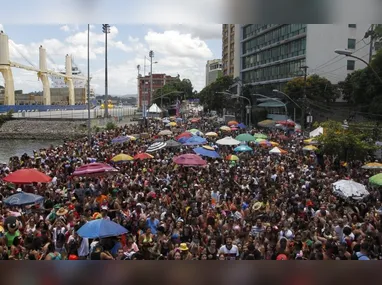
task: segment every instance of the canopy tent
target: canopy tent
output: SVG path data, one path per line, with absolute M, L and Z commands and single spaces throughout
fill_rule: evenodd
M 319 127 L 309 133 L 309 137 L 312 138 L 319 136 L 323 134 L 324 130 L 322 127 Z
M 160 113 L 163 111 L 157 106 L 158 105 L 154 103 L 148 110 L 149 113 Z

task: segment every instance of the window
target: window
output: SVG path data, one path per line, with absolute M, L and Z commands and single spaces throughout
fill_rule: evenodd
M 348 39 L 348 49 L 355 49 L 356 45 L 356 40 L 354 39 Z
M 351 28 L 356 28 L 356 24 L 349 24 L 348 27 Z
M 355 61 L 353 60 L 348 60 L 347 63 L 347 69 L 348 71 L 352 71 L 355 70 Z

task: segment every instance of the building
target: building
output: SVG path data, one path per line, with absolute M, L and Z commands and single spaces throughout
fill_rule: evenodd
M 213 60 L 208 60 L 206 66 L 206 81 L 205 85 L 207 86 L 214 82 L 218 78 L 222 75 L 222 60 L 220 59 L 215 59 Z
M 237 24 L 223 24 L 222 31 L 222 68 L 224 76 L 231 76 L 234 78 L 239 77 L 240 73 L 240 37 L 241 25 Z
M 138 93 L 138 108 L 140 108 L 144 105 L 147 106 L 151 105 L 152 99 L 151 97 L 150 99 L 150 74 L 145 76 L 139 75 L 138 80 L 139 80 Z M 169 76 L 171 75 L 161 74 L 153 74 L 152 94 L 154 94 L 156 90 L 157 90 L 163 87 L 164 85 L 169 83 L 173 81 L 179 80 L 179 75 L 175 77 Z
M 251 24 L 241 26 L 240 36 L 241 40 L 240 56 L 241 60 L 240 77 L 245 85 L 249 83 L 263 89 L 275 89 L 282 90 L 286 83 L 295 77 L 303 75 L 302 66 L 308 66 L 307 75 L 315 74 L 325 77 L 334 84 L 345 79 L 347 75 L 355 70 L 366 67 L 363 62 L 334 53 L 335 49 L 348 49 L 354 51 L 354 55 L 369 60 L 369 39 L 364 39 L 365 34 L 371 26 L 366 24 Z

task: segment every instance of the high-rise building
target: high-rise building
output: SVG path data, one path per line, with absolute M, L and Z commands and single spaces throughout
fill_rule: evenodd
M 241 69 L 240 76 L 243 82 L 270 90 L 275 89 L 282 90 L 285 84 L 295 77 L 303 75 L 302 66 L 308 66 L 307 71 L 308 75 L 316 74 L 325 77 L 335 84 L 345 79 L 347 75 L 357 69 L 364 68 L 364 63 L 355 59 L 336 54 L 335 49 L 348 49 L 354 51 L 354 55 L 368 60 L 370 51 L 369 46 L 369 39 L 363 39 L 370 26 L 365 24 L 251 24 L 249 25 L 241 25 Z
M 207 86 L 214 82 L 218 78 L 222 75 L 222 60 L 220 59 L 215 59 L 213 60 L 208 60 L 206 66 L 206 81 L 205 85 Z
M 152 98 L 150 98 L 150 74 L 145 76 L 139 75 L 139 84 L 138 91 L 139 89 L 138 98 L 138 106 L 139 108 L 143 106 L 143 105 L 148 106 L 152 103 Z M 152 94 L 154 94 L 156 90 L 160 89 L 161 88 L 166 84 L 171 82 L 172 81 L 179 80 L 179 76 L 173 77 L 169 75 L 163 74 L 153 74 Z
M 239 77 L 240 73 L 240 32 L 241 26 L 237 24 L 223 24 L 222 31 L 222 63 L 223 75 L 227 76 L 231 76 L 234 78 Z

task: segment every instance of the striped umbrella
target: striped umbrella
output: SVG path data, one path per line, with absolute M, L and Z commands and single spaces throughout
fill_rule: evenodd
M 233 161 L 238 161 L 239 159 L 239 157 L 235 155 L 228 155 L 226 158 L 226 160 Z
M 151 153 L 149 152 L 154 152 L 164 148 L 168 145 L 167 144 L 166 142 L 156 142 L 151 145 L 150 145 L 146 151 L 146 152 Z

